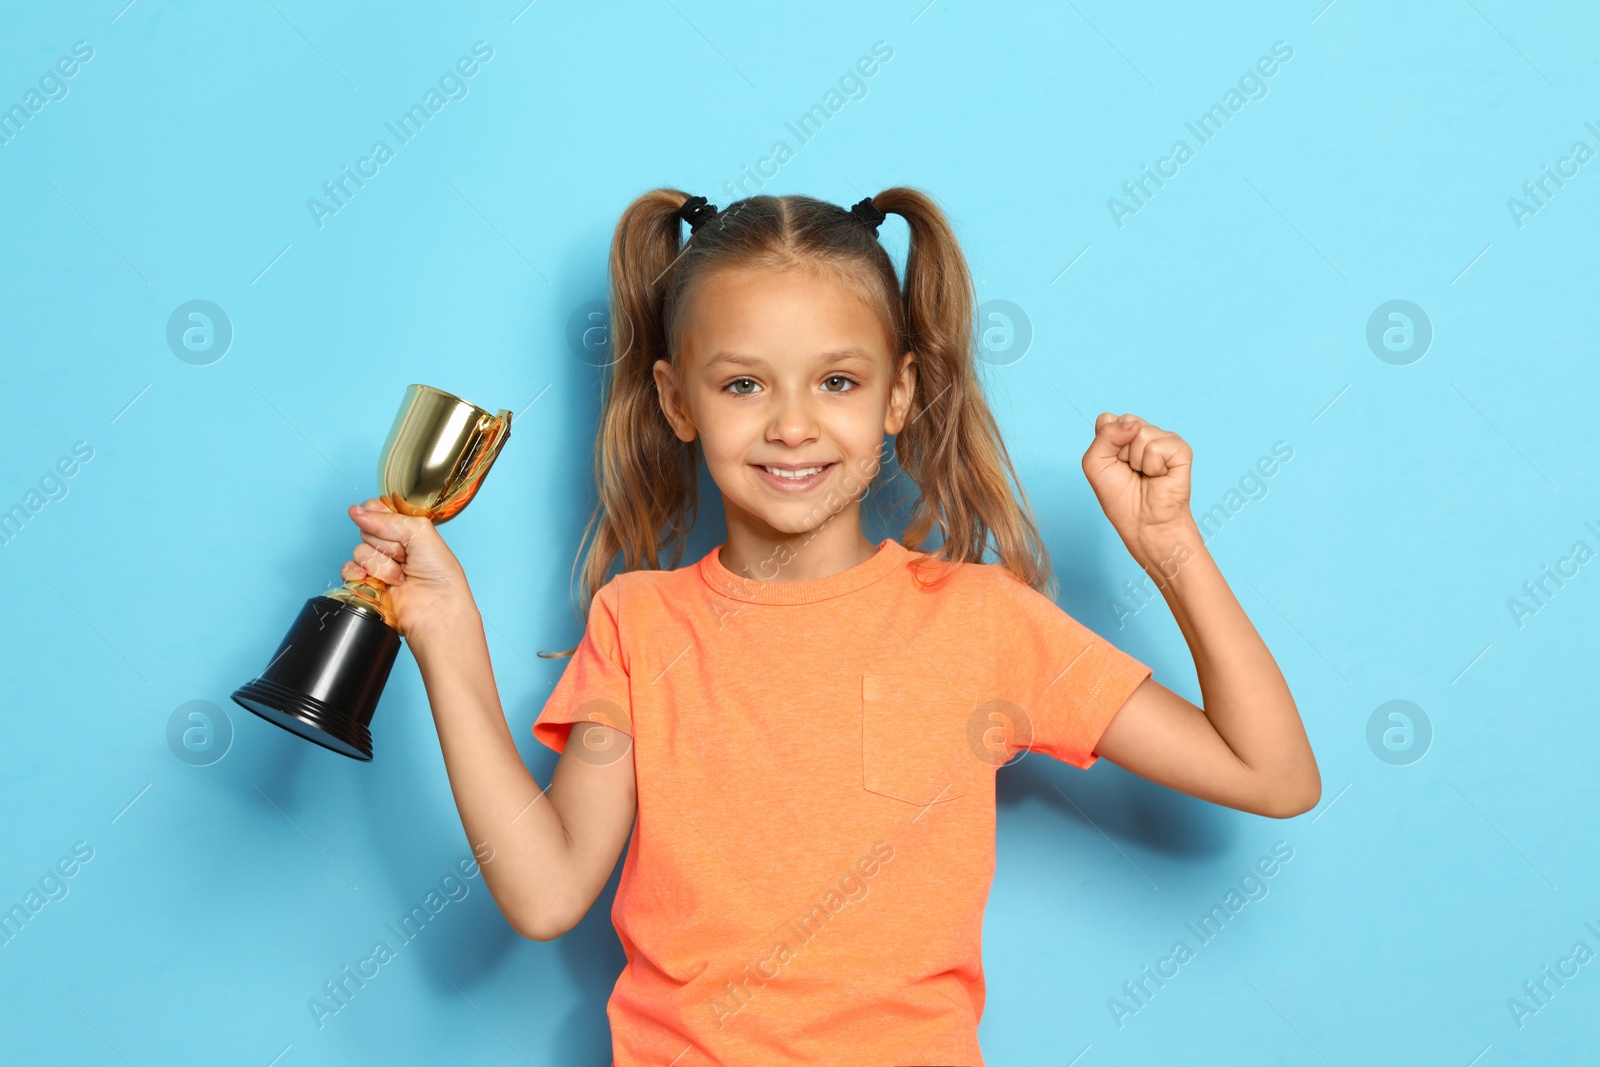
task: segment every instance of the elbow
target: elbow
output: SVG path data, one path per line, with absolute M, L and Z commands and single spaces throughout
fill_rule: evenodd
M 1285 800 L 1279 800 L 1260 809 L 1257 813 L 1266 817 L 1277 819 L 1290 819 L 1306 813 L 1317 805 L 1320 795 L 1320 789 L 1317 794 L 1313 794 L 1307 798 L 1300 798 Z
M 504 913 L 508 922 L 516 933 L 525 939 L 542 942 L 554 940 L 572 929 L 582 917 L 582 911 L 574 919 L 568 909 L 549 907 L 539 907 L 530 905 L 512 909 L 506 909 Z
M 529 940 L 543 942 L 554 940 L 566 931 L 552 927 L 547 928 L 543 927 L 524 925 L 513 926 L 519 935 Z
M 511 920 L 512 927 L 523 938 L 534 941 L 545 942 L 554 940 L 571 929 L 572 924 L 553 921 L 547 918 L 534 918 L 530 919 Z
M 1294 818 L 1315 808 L 1321 799 L 1321 776 L 1313 769 L 1309 777 L 1305 780 L 1282 786 L 1270 793 L 1257 810 L 1257 814 L 1276 819 Z

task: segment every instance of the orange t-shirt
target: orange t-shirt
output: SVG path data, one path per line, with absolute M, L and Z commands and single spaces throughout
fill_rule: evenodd
M 980 933 L 994 868 L 996 767 L 1028 748 L 1086 769 L 1108 721 L 1150 671 L 997 564 L 960 563 L 933 586 L 920 585 L 908 562 L 920 556 L 888 537 L 871 559 L 832 575 L 805 581 L 761 581 L 731 573 L 713 550 L 694 565 L 618 574 L 595 594 L 582 642 L 532 728 L 537 740 L 562 752 L 574 721 L 601 721 L 631 734 L 639 806 L 611 916 L 628 960 L 607 1005 L 615 1067 L 810 1064 L 875 1067 L 915 1063 L 982 1067 L 977 1031 L 985 1000 Z

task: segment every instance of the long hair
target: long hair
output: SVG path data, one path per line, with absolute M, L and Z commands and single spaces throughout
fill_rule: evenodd
M 652 369 L 657 359 L 673 360 L 683 319 L 698 281 L 714 269 L 734 267 L 784 270 L 802 266 L 826 268 L 881 313 L 897 365 L 908 350 L 918 359 L 909 419 L 894 441 L 895 460 L 918 487 L 916 507 L 899 541 L 916 552 L 936 525 L 944 543 L 917 564 L 946 572 L 948 563 L 981 562 L 991 538 L 1001 564 L 1030 586 L 1055 596 L 1048 554 L 976 375 L 975 295 L 965 258 L 946 216 L 927 194 L 897 185 L 870 198 L 877 210 L 904 218 L 910 235 L 902 283 L 884 246 L 848 209 L 807 196 L 754 196 L 732 203 L 684 240 L 679 212 L 690 196 L 676 189 L 656 188 L 629 203 L 615 227 L 609 260 L 613 360 L 604 394 L 594 457 L 598 501 L 580 543 L 582 610 L 606 582 L 619 553 L 622 571 L 662 568 L 663 555 L 672 552 L 668 568 L 678 568 L 696 514 L 699 440 L 680 441 L 660 408 Z M 540 656 L 568 656 L 574 649 Z

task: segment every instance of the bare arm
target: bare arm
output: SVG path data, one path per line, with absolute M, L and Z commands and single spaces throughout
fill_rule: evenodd
M 387 583 L 397 622 L 421 669 L 458 812 L 491 894 L 514 929 L 528 938 L 547 941 L 569 930 L 587 913 L 614 868 L 634 822 L 636 803 L 631 737 L 594 721 L 575 724 L 547 790 L 542 790 L 523 763 L 510 732 L 496 688 L 482 620 L 458 562 L 428 520 L 393 514 L 380 500 L 350 508 L 363 537 L 341 573 L 348 580 L 370 575 Z
M 1147 678 L 1113 716 L 1095 750 L 1118 765 L 1166 786 L 1224 805 L 1282 819 L 1310 810 L 1320 798 L 1320 775 L 1293 698 L 1277 664 L 1239 604 L 1208 551 L 1189 507 L 1192 450 L 1183 439 L 1128 413 L 1119 418 L 1106 411 L 1097 417 L 1095 435 L 1083 458 L 1083 470 L 1104 510 L 1134 559 L 1157 580 L 1191 651 L 1202 693 L 1203 710 Z
M 1134 552 L 1140 564 L 1156 578 L 1191 651 L 1202 693 L 1203 710 L 1149 678 L 1136 690 L 1109 723 L 1095 752 L 1145 778 L 1209 801 L 1271 817 L 1288 818 L 1315 807 L 1321 792 L 1320 774 L 1295 703 L 1276 662 L 1237 601 L 1191 520 L 1153 538 Z
M 527 938 L 547 941 L 569 930 L 587 913 L 615 866 L 634 822 L 636 801 L 630 737 L 599 723 L 576 723 L 547 790 L 541 790 L 516 749 L 497 694 L 481 620 L 474 610 L 463 612 L 412 646 L 424 679 L 455 801 L 467 836 L 475 849 L 487 843 L 493 860 L 482 865 L 487 886 L 511 925 Z

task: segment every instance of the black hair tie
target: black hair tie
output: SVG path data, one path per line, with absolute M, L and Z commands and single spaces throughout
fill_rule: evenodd
M 690 224 L 691 235 L 703 225 L 717 216 L 718 212 L 717 206 L 709 203 L 704 196 L 690 196 L 673 215 L 677 218 Z
M 851 212 L 871 230 L 874 236 L 878 236 L 878 227 L 886 218 L 886 214 L 875 206 L 871 197 L 866 197 L 851 207 Z

